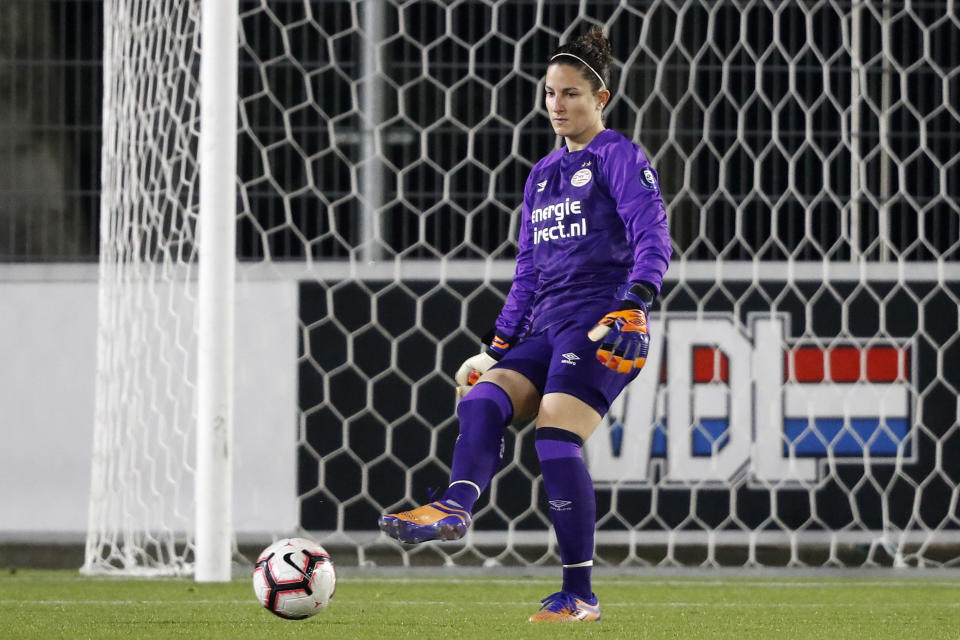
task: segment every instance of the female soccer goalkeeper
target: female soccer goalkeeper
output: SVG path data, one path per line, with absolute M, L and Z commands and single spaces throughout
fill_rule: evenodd
M 563 565 L 562 590 L 545 598 L 531 621 L 599 621 L 600 607 L 591 585 L 596 507 L 592 482 L 581 455 L 581 446 L 598 425 L 614 399 L 642 368 L 650 344 L 646 313 L 659 291 L 672 249 L 656 173 L 638 146 L 604 125 L 603 111 L 611 96 L 607 87 L 611 45 L 596 26 L 576 41 L 560 46 L 547 61 L 545 105 L 555 132 L 565 140 L 565 145 L 536 163 L 525 184 L 516 272 L 508 296 L 495 325 L 495 335 L 484 352 L 467 360 L 455 375 L 463 398 L 459 403 L 460 434 L 453 453 L 451 482 L 442 499 L 407 512 L 382 516 L 378 524 L 388 535 L 407 543 L 462 537 L 471 521 L 472 507 L 499 467 L 505 425 L 536 418 L 536 449 Z

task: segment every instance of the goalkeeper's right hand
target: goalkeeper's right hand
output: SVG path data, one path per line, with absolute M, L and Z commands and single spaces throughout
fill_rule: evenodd
M 466 359 L 457 371 L 454 377 L 458 386 L 457 391 L 459 396 L 463 397 L 482 375 L 502 358 L 511 345 L 510 341 L 506 340 L 495 334 L 492 339 L 488 348 L 481 353 Z

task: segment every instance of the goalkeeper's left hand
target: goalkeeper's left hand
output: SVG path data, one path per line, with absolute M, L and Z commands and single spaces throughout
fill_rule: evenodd
M 488 348 L 479 354 L 468 358 L 460 367 L 455 375 L 458 396 L 463 397 L 487 370 L 499 361 L 512 345 L 513 339 L 505 339 L 493 332 Z
M 589 339 L 594 342 L 602 341 L 596 353 L 597 359 L 607 367 L 621 373 L 630 373 L 643 367 L 649 350 L 649 331 L 647 319 L 647 308 L 652 303 L 654 294 L 648 287 L 640 283 L 634 283 L 623 286 L 617 293 L 621 302 L 620 309 L 606 314 L 588 333 Z

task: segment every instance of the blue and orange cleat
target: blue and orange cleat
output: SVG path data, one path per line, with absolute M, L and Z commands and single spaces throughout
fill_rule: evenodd
M 389 536 L 405 543 L 412 544 L 438 539 L 443 540 L 457 540 L 464 536 L 471 522 L 471 517 L 468 511 L 447 501 L 439 500 L 408 511 L 380 516 L 378 521 L 380 529 Z
M 594 593 L 589 601 L 580 598 L 570 593 L 560 591 L 549 596 L 541 601 L 542 605 L 541 609 L 529 618 L 529 622 L 564 622 L 597 621 L 601 620 L 601 614 L 598 599 Z

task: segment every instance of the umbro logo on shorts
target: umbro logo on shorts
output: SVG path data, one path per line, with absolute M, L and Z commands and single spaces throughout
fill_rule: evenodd
M 569 352 L 562 355 L 561 364 L 576 365 L 576 361 L 580 359 L 575 353 Z

